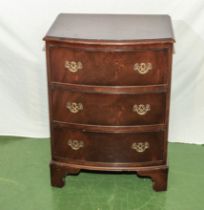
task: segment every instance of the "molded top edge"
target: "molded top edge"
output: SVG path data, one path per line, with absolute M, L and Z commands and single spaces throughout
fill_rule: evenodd
M 76 43 L 114 43 L 119 44 L 131 42 L 149 42 L 153 43 L 156 42 L 166 42 L 171 43 L 175 42 L 170 16 L 166 15 L 144 15 L 122 14 L 60 14 L 56 19 L 43 40 L 50 41 L 56 41 Z

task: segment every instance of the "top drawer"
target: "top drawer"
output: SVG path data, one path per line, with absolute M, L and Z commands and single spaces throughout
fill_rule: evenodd
M 49 54 L 50 78 L 52 82 L 69 83 L 73 84 L 96 85 L 112 86 L 113 85 L 129 86 L 142 85 L 153 85 L 166 83 L 166 78 L 168 67 L 168 48 L 163 49 L 141 50 L 132 49 L 128 50 L 124 50 L 120 48 L 105 48 L 102 50 L 97 49 L 67 47 L 57 46 L 53 46 L 49 48 Z

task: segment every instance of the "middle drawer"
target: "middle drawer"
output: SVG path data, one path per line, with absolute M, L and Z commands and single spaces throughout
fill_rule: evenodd
M 138 125 L 159 124 L 164 124 L 166 106 L 165 93 L 156 93 L 134 94 L 118 94 L 96 93 L 90 93 L 74 92 L 66 90 L 58 89 L 53 89 L 52 92 L 52 96 L 51 100 L 52 106 L 52 112 L 53 114 L 52 119 L 56 121 L 85 124 L 100 125 L 113 125 L 117 126 L 122 125 Z

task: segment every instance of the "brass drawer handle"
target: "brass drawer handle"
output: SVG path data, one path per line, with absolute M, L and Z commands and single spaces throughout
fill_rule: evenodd
M 67 102 L 66 107 L 71 113 L 77 113 L 82 110 L 83 110 L 83 104 L 81 103 L 71 102 Z
M 152 68 L 152 64 L 149 62 L 147 63 L 136 63 L 134 64 L 134 68 L 132 68 L 140 74 L 143 75 L 149 72 Z
M 139 143 L 134 142 L 131 146 L 131 148 L 135 150 L 140 153 L 144 152 L 146 149 L 150 148 L 150 146 L 148 142 L 137 142 Z
M 151 105 L 149 104 L 143 105 L 145 104 L 138 104 L 140 105 L 136 104 L 134 105 L 133 106 L 133 112 L 135 112 L 140 115 L 144 115 L 148 113 L 147 112 L 151 110 Z
M 83 68 L 83 66 L 82 64 L 79 60 L 78 62 L 74 61 L 65 61 L 65 68 L 67 68 L 70 72 L 74 73 L 79 72 L 77 71 Z
M 67 144 L 74 150 L 78 150 L 83 147 L 84 147 L 84 142 L 82 141 L 75 140 L 69 139 Z

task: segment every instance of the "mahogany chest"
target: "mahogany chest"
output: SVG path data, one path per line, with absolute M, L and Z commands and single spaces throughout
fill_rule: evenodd
M 132 171 L 141 176 L 147 176 L 152 178 L 154 191 L 163 191 L 167 189 L 168 166 L 167 161 L 168 130 L 171 76 L 172 54 L 174 39 L 170 17 L 166 15 L 118 15 L 74 14 L 60 14 L 44 38 L 46 47 L 49 99 L 51 142 L 52 159 L 50 165 L 52 186 L 59 187 L 64 186 L 65 175 L 75 174 L 83 170 L 118 171 Z

